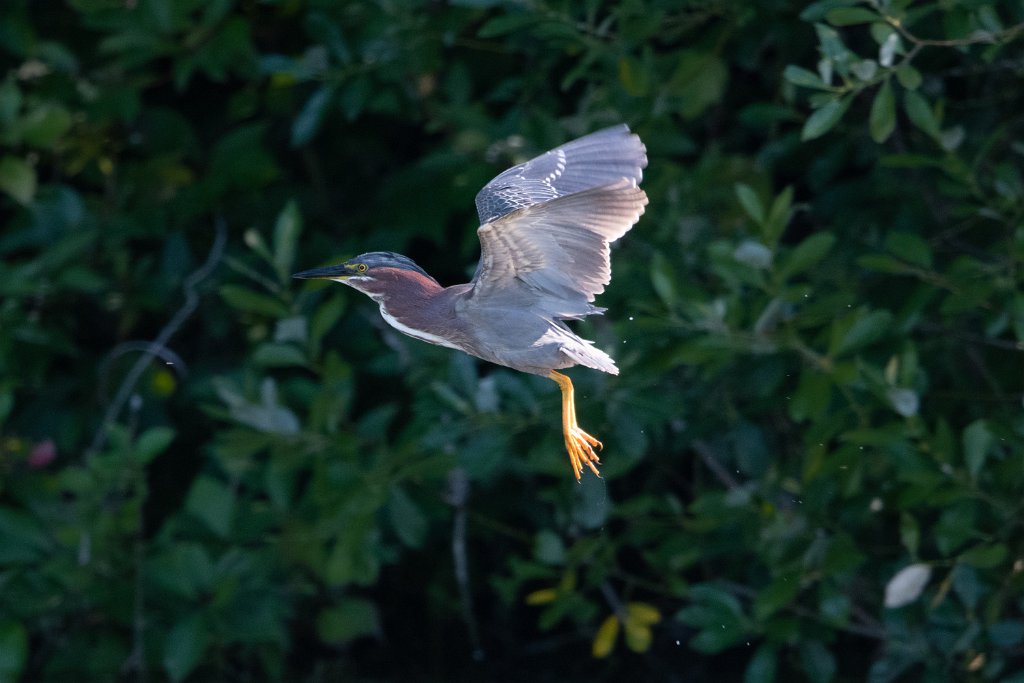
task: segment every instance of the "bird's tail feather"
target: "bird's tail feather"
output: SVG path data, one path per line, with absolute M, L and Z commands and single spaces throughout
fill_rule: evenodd
M 593 346 L 593 342 L 586 340 L 579 340 L 584 343 L 570 345 L 564 345 L 560 347 L 561 352 L 569 358 L 579 364 L 614 375 L 618 375 L 619 371 L 614 361 L 609 355 Z

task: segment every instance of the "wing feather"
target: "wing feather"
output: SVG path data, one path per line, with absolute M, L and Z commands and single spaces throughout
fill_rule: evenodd
M 627 232 L 643 213 L 648 198 L 631 177 L 619 177 L 618 181 L 515 210 L 481 226 L 478 230 L 481 246 L 481 258 L 469 300 L 476 305 L 528 307 L 553 318 L 575 318 L 601 311 L 591 304 L 611 279 L 609 245 Z
M 487 224 L 513 211 L 569 195 L 610 184 L 622 178 L 630 179 L 635 186 L 641 181 L 643 168 L 647 165 L 646 151 L 642 141 L 623 124 L 596 132 L 572 141 L 501 173 L 486 185 L 477 195 L 476 203 L 481 225 Z

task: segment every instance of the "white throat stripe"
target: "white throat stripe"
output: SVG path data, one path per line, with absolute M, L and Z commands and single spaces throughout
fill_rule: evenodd
M 454 349 L 461 350 L 449 341 L 439 336 L 411 328 L 397 321 L 394 317 L 390 315 L 381 307 L 380 312 L 385 321 L 394 328 L 406 335 L 421 341 Z

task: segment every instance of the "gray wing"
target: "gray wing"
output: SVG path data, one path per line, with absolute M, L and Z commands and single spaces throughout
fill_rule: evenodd
M 631 133 L 625 124 L 602 130 L 574 140 L 522 164 L 506 170 L 491 181 L 477 194 L 476 203 L 481 225 L 491 222 L 513 211 L 561 197 L 610 184 L 622 178 L 630 179 L 635 186 L 641 181 L 643 168 L 647 165 L 646 150 L 638 136 Z
M 564 319 L 577 318 L 602 311 L 592 305 L 595 296 L 603 291 L 611 276 L 609 245 L 627 232 L 643 213 L 648 198 L 632 177 L 620 177 L 615 182 L 516 210 L 481 226 L 478 230 L 481 246 L 481 259 L 466 306 L 528 308 L 546 317 Z

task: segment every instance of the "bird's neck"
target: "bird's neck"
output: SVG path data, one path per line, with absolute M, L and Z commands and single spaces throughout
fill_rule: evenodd
M 376 282 L 373 288 L 368 287 L 366 293 L 378 303 L 385 312 L 410 307 L 421 307 L 444 290 L 437 281 L 426 275 L 413 271 L 396 268 L 378 268 L 376 272 Z

